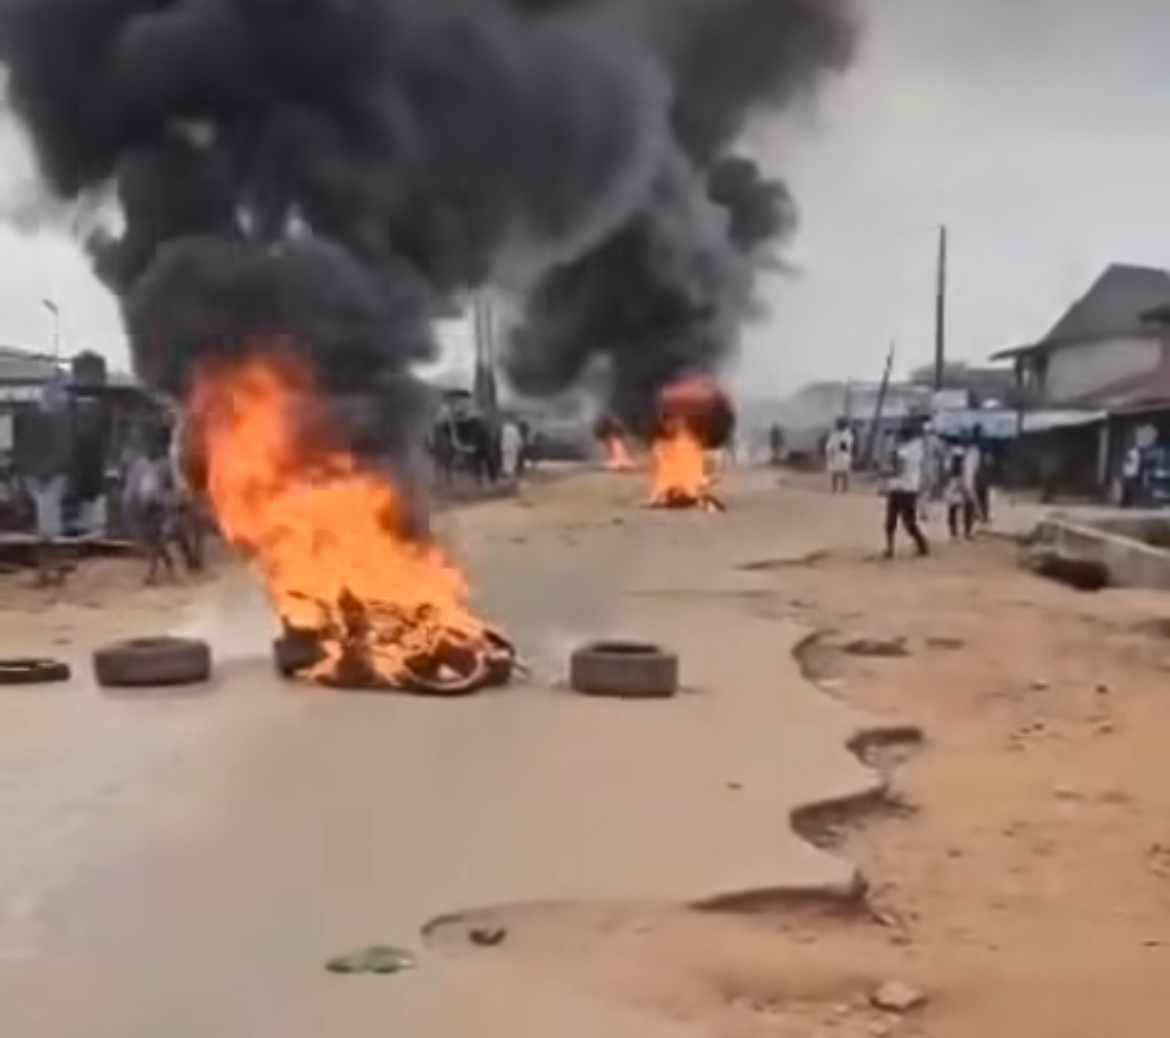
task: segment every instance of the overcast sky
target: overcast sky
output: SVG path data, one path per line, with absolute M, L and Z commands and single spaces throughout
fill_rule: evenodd
M 951 231 L 951 348 L 954 355 L 973 359 L 1040 335 L 1110 261 L 1170 266 L 1170 69 L 1164 54 L 1170 35 L 1170 3 L 1149 0 L 863 0 L 869 13 L 863 50 L 852 72 L 823 96 L 814 115 L 761 130 L 759 148 L 767 164 L 790 174 L 804 218 L 789 251 L 800 273 L 767 285 L 769 316 L 750 331 L 741 369 L 755 391 L 768 384 L 779 394 L 819 377 L 876 377 L 889 339 L 898 339 L 904 368 L 930 359 L 936 226 L 945 220 Z M 126 358 L 114 306 L 67 238 L 0 231 L 0 342 L 41 348 L 51 344 L 52 322 L 41 300 L 55 297 L 62 311 L 62 334 L 68 349 L 99 348 L 121 365 Z M 11 200 L 24 168 L 10 143 L 0 173 L 0 196 Z

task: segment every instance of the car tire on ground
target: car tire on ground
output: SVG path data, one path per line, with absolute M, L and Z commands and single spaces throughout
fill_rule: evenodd
M 277 671 L 282 677 L 291 679 L 320 662 L 324 657 L 324 652 L 311 633 L 289 629 L 273 640 L 272 647 L 274 665 Z
M 569 685 L 572 690 L 589 695 L 628 698 L 662 698 L 674 695 L 678 691 L 679 663 L 677 655 L 652 644 L 622 641 L 601 641 L 578 648 L 570 658 Z
M 0 686 L 22 686 L 62 682 L 70 680 L 72 670 L 65 662 L 49 658 L 25 657 L 0 659 Z
M 173 637 L 149 637 L 119 641 L 100 648 L 93 655 L 94 674 L 99 685 L 106 687 L 157 687 L 195 684 L 208 681 L 211 675 L 211 651 L 207 643 L 197 639 Z

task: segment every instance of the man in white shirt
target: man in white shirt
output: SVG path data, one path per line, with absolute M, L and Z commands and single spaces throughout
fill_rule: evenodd
M 523 447 L 523 436 L 518 423 L 512 420 L 505 420 L 501 430 L 501 448 L 503 475 L 505 479 L 512 481 L 519 479 Z
M 920 528 L 918 518 L 919 498 L 923 488 L 926 459 L 925 443 L 919 431 L 909 423 L 899 431 L 894 460 L 894 472 L 886 485 L 886 505 L 884 529 L 886 544 L 886 558 L 893 558 L 896 530 L 900 524 L 914 544 L 918 555 L 923 556 L 929 553 L 928 543 Z
M 1125 508 L 1135 507 L 1140 497 L 1143 455 L 1140 445 L 1135 441 L 1128 449 L 1124 456 L 1122 466 L 1122 479 L 1120 501 L 1121 506 Z
M 830 434 L 826 442 L 826 467 L 830 477 L 830 492 L 835 494 L 848 492 L 850 475 L 853 463 L 855 444 L 854 434 L 846 419 L 839 419 L 834 430 Z

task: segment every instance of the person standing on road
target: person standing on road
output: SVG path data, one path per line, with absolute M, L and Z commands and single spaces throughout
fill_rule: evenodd
M 837 421 L 835 429 L 831 432 L 826 442 L 826 465 L 830 478 L 830 492 L 834 494 L 848 493 L 850 476 L 853 465 L 855 446 L 854 434 L 846 419 L 842 418 Z
M 907 424 L 899 432 L 894 453 L 894 471 L 887 484 L 884 531 L 886 545 L 885 556 L 893 559 L 897 527 L 901 525 L 914 544 L 918 556 L 926 556 L 929 551 L 929 545 L 920 528 L 918 518 L 919 500 L 923 485 L 925 460 L 925 444 L 919 431 L 912 424 Z
M 974 499 L 976 520 L 982 526 L 990 525 L 991 520 L 991 489 L 990 480 L 991 474 L 989 453 L 984 440 L 982 426 L 977 424 L 972 429 L 965 459 L 964 480 L 970 488 Z
M 783 459 L 784 445 L 784 437 L 780 424 L 773 423 L 768 429 L 768 462 L 770 466 L 777 467 L 781 465 Z
M 177 571 L 170 547 L 176 539 L 174 497 L 169 446 L 158 429 L 144 428 L 130 445 L 123 461 L 123 512 L 127 516 L 140 550 L 148 563 L 146 584 L 155 584 L 161 572 L 173 578 Z
M 1135 438 L 1134 442 L 1130 445 L 1123 458 L 1120 503 L 1122 508 L 1133 508 L 1141 504 L 1143 477 L 1143 452 L 1139 441 Z
M 957 540 L 960 535 L 969 540 L 973 536 L 976 514 L 975 492 L 973 476 L 969 463 L 969 447 L 955 441 L 949 448 L 946 458 L 946 471 L 947 475 L 944 495 L 947 511 L 948 529 L 952 540 Z
M 522 465 L 523 441 L 523 435 L 517 422 L 511 419 L 506 419 L 500 429 L 503 478 L 513 483 L 519 479 Z

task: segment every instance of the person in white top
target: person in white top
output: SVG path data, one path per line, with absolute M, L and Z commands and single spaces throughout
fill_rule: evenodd
M 501 451 L 504 477 L 508 480 L 515 480 L 519 477 L 524 443 L 522 433 L 517 422 L 506 419 L 501 430 Z
M 923 488 L 926 459 L 925 443 L 917 428 L 909 424 L 900 430 L 894 457 L 894 472 L 887 482 L 885 519 L 884 528 L 887 558 L 893 558 L 896 532 L 900 524 L 913 542 L 918 555 L 928 555 L 929 545 L 920 528 L 918 518 L 919 498 Z
M 1143 454 L 1140 444 L 1136 440 L 1126 452 L 1123 459 L 1120 503 L 1123 508 L 1132 508 L 1139 502 L 1142 478 Z
M 854 434 L 846 419 L 839 419 L 834 430 L 830 434 L 826 442 L 826 467 L 830 477 L 830 493 L 848 493 L 850 473 L 852 469 L 855 449 Z
M 949 448 L 947 460 L 947 480 L 945 490 L 948 528 L 952 540 L 957 540 L 961 534 L 966 539 L 973 538 L 977 509 L 977 485 L 981 457 L 978 446 L 972 440 L 964 444 L 957 441 Z

